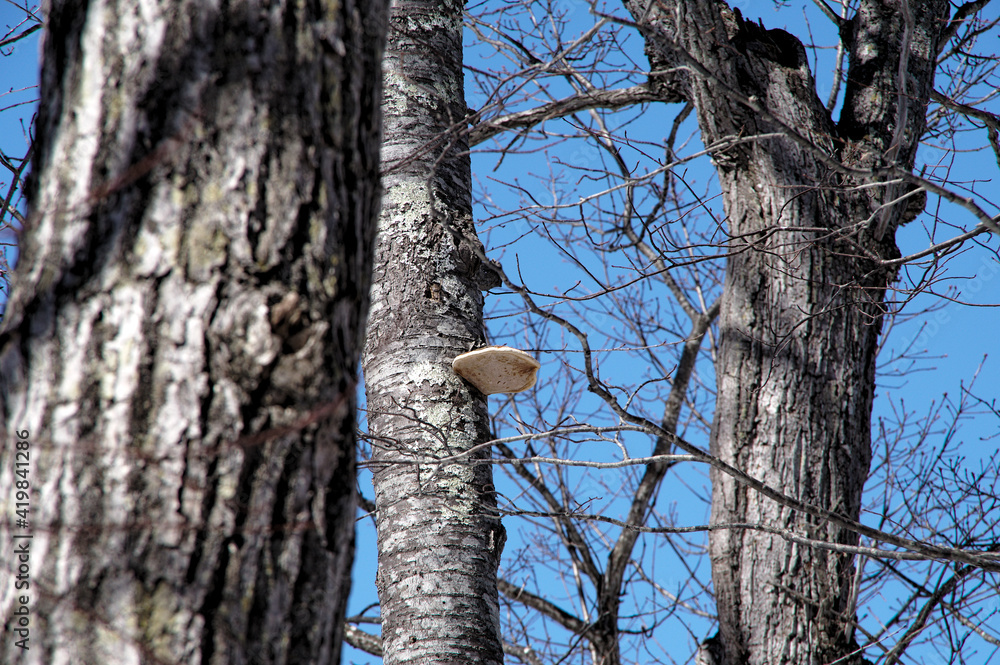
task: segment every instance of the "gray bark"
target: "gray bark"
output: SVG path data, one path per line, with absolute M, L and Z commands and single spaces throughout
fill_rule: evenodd
M 909 3 L 915 14 L 908 34 L 897 2 L 862 2 L 856 18 L 843 29 L 851 57 L 844 112 L 836 123 L 817 96 L 801 42 L 782 30 L 767 30 L 714 2 L 625 2 L 642 26 L 655 69 L 684 68 L 685 73 L 656 81 L 661 90 L 695 103 L 704 144 L 779 131 L 787 136 L 751 142 L 714 152 L 726 208 L 731 250 L 719 323 L 718 392 L 711 453 L 789 495 L 857 519 L 870 460 L 870 426 L 876 346 L 882 319 L 884 290 L 895 273 L 879 268 L 878 260 L 899 255 L 890 233 L 886 238 L 866 223 L 893 191 L 847 189 L 870 178 L 838 173 L 829 165 L 834 159 L 852 168 L 875 169 L 895 164 L 911 169 L 933 81 L 934 62 L 948 9 L 948 2 Z M 721 642 L 711 646 L 725 664 L 861 662 L 853 638 L 854 608 L 847 605 L 854 564 L 851 556 L 802 547 L 756 531 L 712 531 L 710 545 Z M 857 534 L 784 509 L 713 468 L 713 523 L 766 523 L 837 543 L 856 544 Z M 884 212 L 885 226 L 894 230 L 905 214 L 902 205 Z M 909 46 L 902 69 L 900 44 Z
M 0 494 L 11 498 L 15 431 L 30 440 L 30 515 L 26 529 L 3 515 L 0 540 L 30 533 L 30 650 L 4 637 L 0 661 L 34 663 L 338 663 L 353 551 L 355 377 L 366 315 L 378 204 L 379 76 L 385 8 L 380 1 L 336 4 L 145 0 L 141 2 L 48 2 L 29 221 L 21 242 L 21 257 L 0 341 L 0 394 L 5 442 L 0 454 Z M 5 581 L 2 612 L 8 621 L 17 607 Z
M 364 364 L 373 452 L 379 563 L 377 582 L 382 616 L 382 639 L 385 662 L 502 663 L 496 572 L 505 536 L 498 517 L 491 467 L 474 463 L 490 455 L 489 449 L 476 451 L 456 462 L 440 464 L 434 460 L 465 453 L 490 438 L 485 396 L 452 372 L 451 361 L 458 355 L 484 343 L 483 296 L 478 287 L 481 268 L 475 249 L 481 250 L 471 218 L 471 175 L 465 135 L 466 121 L 462 64 L 462 3 L 452 0 L 400 0 L 392 7 L 385 70 L 384 199 L 377 244 L 371 314 Z

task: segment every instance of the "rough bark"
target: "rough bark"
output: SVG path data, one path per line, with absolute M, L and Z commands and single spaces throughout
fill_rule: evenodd
M 0 493 L 11 498 L 15 431 L 30 440 L 30 512 L 27 528 L 4 513 L 0 540 L 30 533 L 30 650 L 23 651 L 5 635 L 0 661 L 34 663 L 338 663 L 353 552 L 355 379 L 366 315 L 378 202 L 380 62 L 386 10 L 382 3 L 209 3 L 198 0 L 149 0 L 142 2 L 50 2 L 45 6 L 46 26 L 29 221 L 21 242 L 21 258 L 0 341 L 0 394 L 5 442 L 0 454 Z M 2 612 L 6 621 L 19 606 L 4 583 Z
M 856 519 L 870 460 L 870 426 L 876 346 L 880 329 L 884 289 L 895 274 L 878 268 L 877 259 L 899 255 L 891 236 L 881 237 L 871 225 L 881 202 L 895 198 L 890 191 L 846 188 L 869 179 L 845 177 L 829 167 L 833 159 L 855 168 L 874 169 L 894 163 L 911 168 L 932 85 L 937 42 L 949 9 L 947 2 L 909 3 L 914 13 L 909 33 L 897 2 L 863 2 L 845 34 L 851 58 L 843 116 L 834 123 L 817 95 L 801 42 L 783 30 L 768 30 L 713 2 L 625 2 L 640 23 L 658 68 L 683 67 L 683 73 L 656 84 L 695 103 L 704 144 L 776 132 L 787 136 L 752 141 L 714 152 L 725 204 L 731 248 L 719 324 L 718 393 L 711 453 L 787 494 Z M 853 637 L 854 608 L 848 605 L 853 557 L 802 547 L 752 530 L 712 531 L 710 546 L 722 644 L 710 650 L 728 664 L 861 662 Z M 857 535 L 780 507 L 713 468 L 713 523 L 766 523 L 838 543 L 856 544 Z M 902 206 L 887 211 L 886 226 L 894 230 L 903 215 Z M 909 46 L 902 69 L 900 43 Z M 907 112 L 899 113 L 898 100 L 908 100 Z
M 401 0 L 392 7 L 385 70 L 384 198 L 376 255 L 371 313 L 364 365 L 373 449 L 379 564 L 377 581 L 381 608 L 384 662 L 502 663 L 496 573 L 505 535 L 497 515 L 491 467 L 474 463 L 491 453 L 482 449 L 455 463 L 437 464 L 433 460 L 464 453 L 490 438 L 485 396 L 452 372 L 451 361 L 458 355 L 484 343 L 480 265 L 472 245 L 479 243 L 472 223 L 470 164 L 464 132 L 466 124 L 462 63 L 462 3 L 452 0 Z

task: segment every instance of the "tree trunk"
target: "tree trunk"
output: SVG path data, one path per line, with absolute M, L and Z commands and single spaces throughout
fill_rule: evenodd
M 400 0 L 392 7 L 385 71 L 384 199 L 377 246 L 371 314 L 364 363 L 373 451 L 379 563 L 377 582 L 381 607 L 384 660 L 389 664 L 413 662 L 502 663 L 496 573 L 505 535 L 497 514 L 491 467 L 474 463 L 491 455 L 488 449 L 469 451 L 490 438 L 486 397 L 451 371 L 451 361 L 458 355 L 484 343 L 480 263 L 472 246 L 479 245 L 471 218 L 471 176 L 467 145 L 462 63 L 462 3 L 451 0 Z M 468 454 L 454 463 L 438 464 L 435 459 Z
M 162 1 L 134 2 L 48 3 L 29 222 L 22 238 L 20 263 L 0 342 L 0 394 L 5 442 L 0 454 L 0 493 L 14 497 L 15 442 L 28 441 L 30 499 L 24 524 L 4 515 L 1 541 L 29 543 L 26 643 L 4 638 L 1 661 L 31 663 L 338 663 L 353 551 L 355 375 L 366 316 L 378 203 L 379 77 L 385 9 L 379 1 L 338 5 Z M 5 584 L 2 614 L 15 627 L 22 605 Z
M 782 30 L 768 30 L 711 1 L 674 3 L 625 2 L 634 16 L 641 20 L 655 68 L 682 67 L 690 73 L 666 82 L 665 89 L 695 102 L 704 144 L 713 147 L 726 209 L 731 251 L 724 288 L 717 367 L 718 393 L 711 449 L 714 455 L 789 495 L 857 519 L 870 460 L 870 425 L 876 351 L 885 288 L 895 273 L 879 267 L 879 258 L 899 256 L 891 235 L 882 238 L 868 225 L 882 201 L 896 196 L 848 187 L 870 180 L 837 174 L 824 159 L 837 160 L 852 168 L 874 169 L 897 163 L 911 169 L 932 85 L 938 37 L 947 16 L 947 2 L 918 3 L 908 40 L 905 89 L 898 80 L 905 22 L 894 2 L 863 2 L 856 19 L 844 28 L 851 54 L 845 108 L 839 124 L 833 122 L 817 95 L 801 42 Z M 853 637 L 854 609 L 849 602 L 853 557 L 790 543 L 778 537 L 747 530 L 721 530 L 710 533 L 713 579 L 719 616 L 723 663 L 732 664 L 861 662 Z M 780 507 L 713 468 L 713 523 L 764 523 L 830 542 L 856 544 L 858 535 Z M 716 141 L 776 132 L 787 136 L 753 140 L 723 150 Z M 903 211 L 887 209 L 888 229 L 895 229 Z M 899 113 L 897 100 L 908 100 L 907 112 Z

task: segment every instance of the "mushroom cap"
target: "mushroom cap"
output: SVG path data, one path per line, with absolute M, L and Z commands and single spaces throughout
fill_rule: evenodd
M 484 394 L 515 393 L 524 391 L 532 387 L 536 381 L 536 376 L 540 363 L 526 352 L 505 346 L 491 346 L 474 350 L 460 355 L 453 360 L 453 369 L 457 374 L 471 383 Z

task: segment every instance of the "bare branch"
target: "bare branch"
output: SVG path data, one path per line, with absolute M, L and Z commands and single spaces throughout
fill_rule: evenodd
M 582 633 L 588 628 L 588 624 L 547 600 L 511 583 L 504 579 L 498 578 L 498 590 L 509 598 L 537 610 L 555 621 L 568 630 L 574 633 Z
M 527 646 L 520 646 L 506 640 L 503 643 L 503 650 L 505 654 L 515 658 L 529 665 L 543 665 L 542 661 L 537 655 L 534 650 Z
M 566 116 L 580 111 L 598 108 L 618 109 L 633 105 L 652 102 L 661 99 L 646 85 L 637 85 L 628 88 L 609 90 L 596 90 L 578 93 L 569 97 L 546 104 L 540 107 L 484 120 L 471 129 L 469 133 L 469 146 L 475 146 L 507 130 L 528 128 L 549 120 Z
M 940 43 L 942 47 L 948 43 L 955 35 L 969 17 L 973 16 L 977 13 L 991 1 L 989 0 L 975 0 L 970 2 L 966 2 L 957 9 L 949 22 L 947 27 L 941 36 Z
M 764 524 L 725 523 L 676 527 L 653 527 L 635 524 L 602 515 L 587 513 L 548 513 L 535 511 L 503 510 L 503 515 L 534 517 L 560 517 L 611 524 L 636 533 L 667 534 L 683 534 L 727 530 L 746 530 L 762 532 L 777 536 L 794 543 L 824 550 L 891 560 L 932 561 L 948 560 L 953 561 L 967 560 L 973 562 L 967 566 L 971 569 L 981 569 L 989 571 L 1000 571 L 1000 556 L 993 552 L 947 548 L 926 547 L 939 551 L 929 552 L 918 552 L 916 547 L 909 551 L 888 550 L 875 547 L 856 546 L 809 538 L 789 530 Z M 884 534 L 895 540 L 899 539 L 889 534 Z
M 936 589 L 915 618 L 908 629 L 886 656 L 885 661 L 886 665 L 893 665 L 899 662 L 900 657 L 913 640 L 923 631 L 931 614 L 943 600 L 945 596 L 951 593 L 960 580 L 976 569 L 971 566 L 962 566 L 950 579 Z
M 814 4 L 836 25 L 838 26 L 838 29 L 842 27 L 846 21 L 846 19 L 837 14 L 824 0 L 813 0 Z
M 380 637 L 366 632 L 349 623 L 344 623 L 344 640 L 353 647 L 378 657 L 383 657 L 382 641 Z
M 585 573 L 595 585 L 601 580 L 602 574 L 593 559 L 591 550 L 583 536 L 577 529 L 572 519 L 562 519 L 558 522 L 565 532 L 565 537 L 572 547 L 570 552 L 575 556 L 579 556 Z M 521 464 L 515 464 L 514 468 L 517 474 L 528 482 L 542 497 L 545 502 L 555 514 L 562 511 L 563 505 L 540 477 L 533 474 Z M 501 453 L 509 458 L 515 457 L 512 450 L 500 443 L 497 447 Z
M 0 40 L 0 48 L 7 46 L 27 37 L 39 30 L 43 27 L 41 23 L 36 23 L 16 35 Z
M 995 114 L 955 101 L 937 90 L 932 90 L 931 98 L 943 106 L 957 111 L 968 116 L 973 117 L 983 122 L 987 128 L 988 139 L 994 152 L 998 167 L 1000 167 L 1000 141 L 998 141 L 998 133 L 1000 133 L 1000 118 Z

